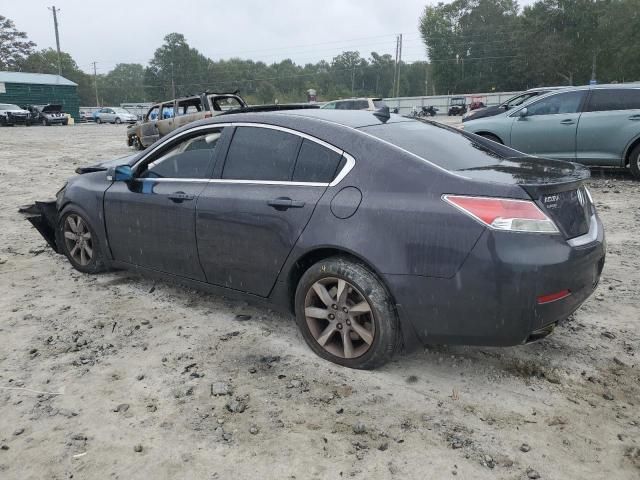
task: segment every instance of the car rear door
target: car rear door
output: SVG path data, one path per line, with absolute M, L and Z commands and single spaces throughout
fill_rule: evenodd
M 160 145 L 148 154 L 135 169 L 135 179 L 129 182 L 114 182 L 105 193 L 104 203 L 105 221 L 110 249 L 115 260 L 197 280 L 205 279 L 198 257 L 195 233 L 195 209 L 198 196 L 206 186 L 212 174 L 217 145 L 225 131 L 219 127 L 182 134 L 165 145 Z
M 318 201 L 334 176 L 342 158 L 342 151 L 325 143 L 301 136 L 294 131 L 262 124 L 245 124 L 236 127 L 224 164 L 199 197 L 196 216 L 196 235 L 200 259 L 208 282 L 265 297 L 269 294 L 286 259 L 309 220 Z
M 162 104 L 156 127 L 158 131 L 159 136 L 162 137 L 174 130 L 174 118 L 175 114 L 174 101 Z
M 534 102 L 527 105 L 527 116 L 519 116 L 520 108 L 509 116 L 513 121 L 511 125 L 511 139 L 510 146 L 516 149 L 529 154 L 571 161 L 575 160 L 577 127 L 586 90 L 578 90 L 562 93 L 557 93 Z
M 597 88 L 592 90 L 584 111 L 581 115 L 577 133 L 577 151 L 576 158 L 579 162 L 593 165 L 624 166 L 624 156 L 626 148 L 632 140 L 640 136 L 640 88 Z

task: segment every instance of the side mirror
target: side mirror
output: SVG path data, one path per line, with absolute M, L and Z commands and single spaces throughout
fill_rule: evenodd
M 519 117 L 522 118 L 526 117 L 528 114 L 528 109 L 525 107 L 518 112 Z
M 122 181 L 127 182 L 133 180 L 133 171 L 129 165 L 122 165 L 110 168 L 107 173 L 107 180 L 112 181 Z

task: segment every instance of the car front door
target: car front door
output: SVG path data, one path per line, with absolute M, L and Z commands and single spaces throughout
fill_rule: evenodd
M 585 96 L 585 90 L 580 90 L 555 94 L 543 98 L 513 112 L 509 117 L 513 119 L 511 127 L 511 139 L 510 146 L 520 151 L 534 155 L 566 160 L 575 160 L 576 144 L 576 135 L 582 103 Z M 526 108 L 526 116 L 522 114 Z
M 140 127 L 140 139 L 144 147 L 146 147 L 152 144 L 159 139 L 159 135 L 157 127 L 157 123 L 160 110 L 160 106 L 155 104 L 148 112 L 145 118 L 145 120 Z
M 104 202 L 105 221 L 110 249 L 115 260 L 197 280 L 205 279 L 198 257 L 195 230 L 195 211 L 197 199 L 211 177 L 216 148 L 224 130 L 218 127 L 185 134 L 155 149 L 134 168 L 134 179 L 128 182 L 116 181 L 106 190 Z
M 640 136 L 640 88 L 597 88 L 592 90 L 585 109 L 580 118 L 577 136 L 577 161 L 591 165 L 624 166 L 624 158 L 625 150 L 632 140 Z
M 342 152 L 326 144 L 303 138 L 292 131 L 264 125 L 236 127 L 223 168 L 207 186 L 198 199 L 196 222 L 197 241 L 201 262 L 208 282 L 265 297 L 269 294 L 286 259 L 308 222 L 318 201 L 335 175 L 342 158 Z
M 170 102 L 162 104 L 159 117 L 157 123 L 157 129 L 160 137 L 162 137 L 174 130 L 174 121 L 175 113 L 174 102 Z
M 110 123 L 114 122 L 114 117 L 113 110 L 108 108 L 104 108 L 102 111 L 102 116 L 101 118 L 103 122 L 108 122 Z

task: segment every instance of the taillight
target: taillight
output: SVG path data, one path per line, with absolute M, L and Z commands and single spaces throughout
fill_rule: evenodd
M 205 112 L 204 118 L 210 118 L 212 117 L 212 113 L 210 111 L 206 111 L 208 112 Z
M 559 231 L 551 219 L 532 201 L 501 198 L 452 195 L 442 195 L 445 201 L 483 224 L 493 229 L 507 231 L 541 233 L 558 233 Z

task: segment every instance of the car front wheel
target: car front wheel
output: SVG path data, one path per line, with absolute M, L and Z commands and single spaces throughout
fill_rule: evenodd
M 58 225 L 57 240 L 58 244 L 69 261 L 74 268 L 84 273 L 98 273 L 106 270 L 105 264 L 98 237 L 86 218 L 72 207 L 68 207 L 63 212 Z
M 399 337 L 398 319 L 390 296 L 377 276 L 362 264 L 343 257 L 332 257 L 316 263 L 304 273 L 298 284 L 295 297 L 296 320 L 305 340 L 312 350 L 321 357 L 330 361 L 350 368 L 363 369 L 373 369 L 382 365 L 390 360 L 397 348 Z
M 116 118 L 115 121 L 116 124 L 121 124 L 121 120 L 120 118 Z

